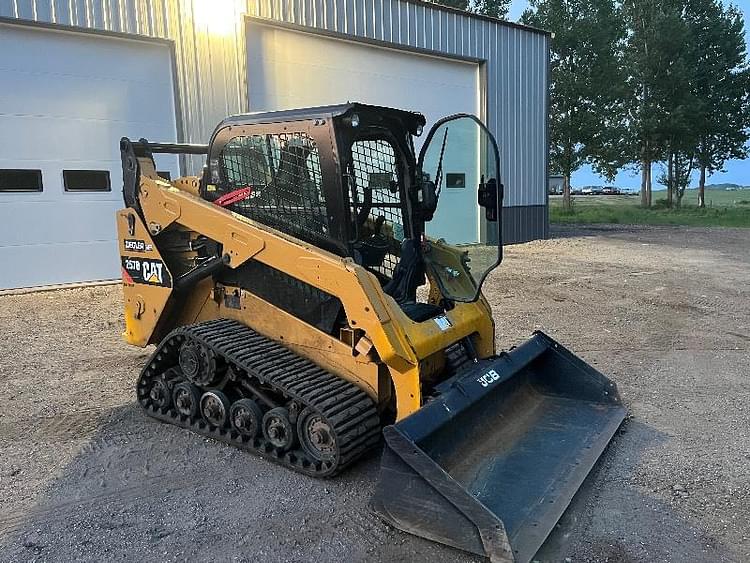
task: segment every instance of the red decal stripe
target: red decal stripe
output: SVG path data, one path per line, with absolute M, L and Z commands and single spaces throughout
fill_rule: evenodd
M 129 284 L 134 284 L 134 281 L 128 272 L 123 266 L 121 269 L 123 282 Z

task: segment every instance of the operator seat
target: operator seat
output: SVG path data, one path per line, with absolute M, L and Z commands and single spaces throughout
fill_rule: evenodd
M 425 273 L 424 264 L 420 250 L 420 242 L 415 239 L 406 239 L 402 242 L 400 259 L 393 272 L 392 279 L 382 287 L 384 292 L 394 298 L 408 317 L 415 322 L 423 322 L 444 313 L 442 308 L 430 303 L 421 303 L 416 301 L 416 289 L 425 283 Z

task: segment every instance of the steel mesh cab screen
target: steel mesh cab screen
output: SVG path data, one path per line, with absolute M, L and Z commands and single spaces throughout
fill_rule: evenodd
M 222 176 L 222 191 L 228 192 L 237 189 L 248 187 L 252 190 L 249 197 L 227 207 L 232 211 L 307 241 L 328 238 L 329 230 L 325 200 L 323 192 L 319 152 L 313 138 L 302 132 L 243 136 L 233 137 L 222 150 L 219 159 Z
M 386 255 L 381 265 L 373 268 L 391 278 L 394 269 L 399 260 L 398 253 L 404 237 L 404 227 L 400 194 L 398 172 L 395 152 L 392 145 L 387 140 L 356 140 L 351 147 L 352 164 L 355 187 L 352 191 L 354 218 L 363 215 L 363 210 L 367 210 L 367 219 L 359 226 L 360 238 L 372 234 L 377 219 L 382 216 L 385 220 L 380 232 L 388 238 L 391 243 L 391 249 Z

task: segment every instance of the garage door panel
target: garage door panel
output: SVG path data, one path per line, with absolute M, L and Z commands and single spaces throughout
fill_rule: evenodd
M 3 26 L 0 36 L 0 46 L 4 55 L 0 63 L 0 70 L 25 69 L 41 73 L 87 77 L 101 77 L 113 80 L 128 80 L 149 83 L 171 70 L 171 65 L 165 67 L 161 60 L 167 47 L 131 40 L 115 40 L 108 38 L 91 36 L 85 37 L 88 41 L 81 41 L 81 35 L 47 30 L 38 30 L 8 26 Z M 65 52 L 66 58 L 50 56 L 52 52 Z M 34 33 L 33 40 L 28 39 Z
M 2 116 L 0 120 L 0 128 L 16 131 L 17 135 L 0 135 L 0 151 L 4 162 L 52 160 L 48 157 L 53 154 L 55 162 L 110 161 L 119 160 L 118 132 L 125 129 L 110 123 L 65 118 L 53 119 L 44 117 Z
M 29 200 L 36 201 L 41 200 L 49 202 L 55 202 L 65 197 L 73 198 L 80 203 L 92 200 L 99 201 L 103 199 L 114 201 L 121 201 L 120 191 L 122 186 L 121 161 L 119 157 L 115 159 L 106 160 L 72 159 L 67 160 L 7 159 L 0 159 L 0 168 L 15 168 L 38 169 L 42 171 L 43 192 L 39 193 L 8 192 L 0 194 L 0 205 Z M 110 174 L 111 192 L 86 192 L 66 193 L 63 184 L 63 170 L 107 170 Z
M 248 66 L 250 107 L 254 111 L 302 107 L 314 103 L 325 104 L 358 101 L 423 111 L 430 122 L 443 116 L 438 107 L 450 113 L 463 112 L 478 114 L 478 69 L 477 64 L 375 47 L 369 45 L 250 23 L 248 27 Z M 429 114 L 430 106 L 436 108 L 438 115 Z M 283 99 L 287 105 L 282 107 L 277 103 Z M 430 101 L 437 96 L 443 99 Z
M 115 211 L 123 206 L 120 198 L 95 201 L 90 198 L 86 201 L 75 200 L 77 193 L 67 193 L 60 201 L 25 201 L 12 204 L 0 204 L 0 221 L 3 226 L 3 236 L 0 242 L 0 247 L 40 244 L 51 244 L 61 241 L 83 243 L 87 241 L 116 240 Z M 29 219 L 34 219 L 30 224 Z
M 42 171 L 43 192 L 31 192 L 27 193 L 9 192 L 0 194 L 0 208 L 4 205 L 15 205 L 22 202 L 54 202 L 65 200 L 84 205 L 91 201 L 112 201 L 119 205 L 123 202 L 122 193 L 122 185 L 121 160 L 118 154 L 117 159 L 105 160 L 40 160 L 0 159 L 0 168 L 17 168 L 38 169 Z M 65 192 L 63 182 L 63 173 L 65 169 L 78 170 L 110 170 L 111 192 Z M 179 167 L 177 155 L 155 155 L 156 169 L 160 171 L 169 172 L 172 178 L 179 178 Z
M 32 208 L 23 208 L 26 204 L 33 205 L 45 205 L 55 206 L 67 201 L 71 205 L 78 205 L 85 206 L 92 202 L 110 201 L 116 203 L 122 203 L 122 179 L 121 172 L 113 171 L 115 166 L 120 166 L 120 162 L 113 161 L 109 170 L 111 191 L 86 191 L 68 192 L 64 191 L 62 169 L 73 170 L 107 170 L 107 165 L 100 161 L 91 163 L 83 162 L 62 162 L 42 163 L 34 162 L 13 162 L 17 167 L 38 170 L 42 172 L 43 192 L 9 192 L 0 194 L 0 210 L 5 208 L 16 209 L 20 212 L 31 212 Z M 0 162 L 0 168 L 11 168 L 10 163 Z M 4 232 L 0 227 L 0 232 Z
M 0 288 L 33 286 L 46 284 L 118 278 L 120 273 L 115 224 L 115 211 L 122 207 L 122 177 L 118 140 L 123 136 L 170 141 L 176 140 L 175 110 L 171 54 L 167 46 L 91 35 L 0 25 L 0 73 L 4 86 L 0 91 L 0 167 L 38 169 L 42 171 L 43 189 L 42 193 L 0 193 Z M 111 192 L 65 192 L 63 170 L 109 170 Z M 174 178 L 178 176 L 177 156 L 159 155 L 156 169 L 169 171 Z
M 99 242 L 69 243 L 0 247 L 0 287 L 9 288 L 17 288 L 66 283 L 77 280 L 92 281 L 110 279 L 119 276 L 120 268 L 118 251 L 116 241 L 103 241 Z
M 147 84 L 121 80 L 112 80 L 102 76 L 85 77 L 16 71 L 1 71 L 5 83 L 13 84 L 13 88 L 0 89 L 0 110 L 4 115 L 25 114 L 31 109 L 33 115 L 40 115 L 52 117 L 64 117 L 92 120 L 107 120 L 118 119 L 113 109 L 118 109 L 122 117 L 128 116 L 143 123 L 152 121 L 163 122 L 162 105 L 150 103 L 153 90 L 162 92 L 171 88 L 170 82 L 153 81 Z M 91 92 L 96 92 L 97 100 L 91 99 Z
M 142 137 L 167 141 L 175 139 L 174 125 L 164 121 L 145 123 L 126 121 L 103 121 L 68 118 L 54 118 L 31 116 L 0 116 L 0 131 L 6 131 L 11 134 L 0 133 L 0 157 L 4 162 L 20 160 L 50 160 L 50 155 L 55 156 L 54 160 L 67 162 L 82 161 L 109 161 L 120 162 L 119 139 L 124 136 L 138 139 Z

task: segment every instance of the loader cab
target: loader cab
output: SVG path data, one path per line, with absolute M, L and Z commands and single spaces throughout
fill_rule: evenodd
M 456 116 L 439 121 L 429 134 L 418 158 L 415 152 L 413 138 L 421 134 L 426 121 L 420 113 L 354 103 L 344 105 L 243 115 L 228 118 L 219 125 L 211 141 L 207 166 L 200 186 L 201 197 L 218 203 L 228 201 L 227 209 L 331 252 L 349 257 L 375 275 L 383 287 L 415 322 L 440 314 L 453 301 L 476 301 L 484 275 L 499 262 L 498 246 L 475 248 L 456 248 L 451 240 L 427 241 L 425 230 L 439 206 L 445 162 L 461 169 L 477 188 L 478 203 L 486 208 L 488 221 L 499 229 L 498 214 L 500 193 L 497 148 L 491 134 L 472 116 Z M 428 270 L 446 299 L 438 307 L 417 305 L 417 288 L 425 283 Z

